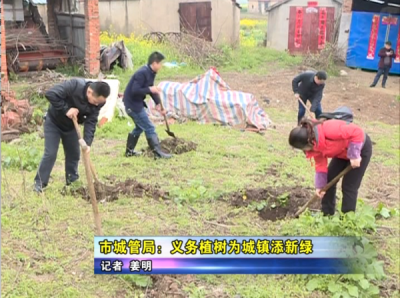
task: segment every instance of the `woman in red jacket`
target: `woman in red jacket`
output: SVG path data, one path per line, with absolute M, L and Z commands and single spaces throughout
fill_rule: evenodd
M 289 144 L 293 147 L 304 151 L 308 159 L 314 158 L 316 171 L 315 178 L 315 186 L 317 195 L 322 199 L 322 211 L 324 215 L 332 215 L 335 213 L 336 193 L 336 185 L 332 186 L 325 194 L 321 190 L 329 181 L 333 180 L 336 176 L 350 164 L 354 168 L 343 177 L 342 186 L 343 199 L 342 204 L 342 213 L 355 211 L 357 202 L 358 190 L 372 155 L 372 143 L 368 135 L 357 125 L 340 120 L 314 121 L 306 120 L 302 120 L 300 126 L 293 129 L 290 134 L 289 139 Z M 328 168 L 328 157 L 332 159 Z

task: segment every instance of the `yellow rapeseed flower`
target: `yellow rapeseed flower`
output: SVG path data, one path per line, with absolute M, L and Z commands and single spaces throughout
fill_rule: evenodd
M 262 20 L 248 19 L 242 19 L 240 22 L 240 26 L 243 27 L 251 28 L 260 27 L 266 26 L 266 20 Z

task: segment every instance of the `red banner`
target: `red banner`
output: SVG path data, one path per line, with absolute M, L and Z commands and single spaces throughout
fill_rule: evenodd
M 372 23 L 370 35 L 370 39 L 368 47 L 368 50 L 367 59 L 373 60 L 375 57 L 376 46 L 378 34 L 379 24 L 380 20 L 380 16 L 378 15 L 374 15 L 372 19 Z
M 382 19 L 382 24 L 387 25 L 397 25 L 397 19 L 396 17 L 392 17 L 384 16 Z
M 326 29 L 327 13 L 326 8 L 322 7 L 319 10 L 319 24 L 318 43 L 318 49 L 322 50 L 325 46 L 326 40 Z
M 400 63 L 400 28 L 399 28 L 397 40 L 396 52 L 396 56 L 394 62 L 396 63 Z
M 303 8 L 301 7 L 296 7 L 296 16 L 295 29 L 295 33 L 294 42 L 295 48 L 299 48 L 301 47 L 302 39 L 302 34 L 303 16 Z

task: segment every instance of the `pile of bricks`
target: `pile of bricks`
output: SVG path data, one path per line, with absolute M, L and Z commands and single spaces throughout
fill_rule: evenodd
M 33 110 L 30 105 L 28 100 L 17 100 L 15 97 L 15 93 L 11 91 L 6 91 L 2 90 L 1 93 L 2 102 L 1 113 L 1 129 L 2 133 L 8 130 L 18 130 L 28 125 L 32 118 Z

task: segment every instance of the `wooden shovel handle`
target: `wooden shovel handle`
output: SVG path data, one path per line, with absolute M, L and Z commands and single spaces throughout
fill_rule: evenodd
M 309 115 L 313 118 L 314 118 L 311 113 L 311 112 L 306 105 L 299 96 L 298 100 L 303 106 Z
M 83 150 L 86 150 L 87 149 L 87 145 L 85 141 L 82 138 L 82 136 L 79 125 L 78 124 L 76 117 L 73 117 L 72 120 L 74 124 L 75 128 L 76 131 L 78 136 L 79 142 L 80 145 Z
M 170 131 L 169 125 L 167 119 L 166 115 L 163 115 L 166 125 L 167 129 L 167 131 Z M 160 98 L 160 105 L 163 112 L 165 110 L 162 102 Z
M 320 191 L 325 192 L 328 190 L 335 184 L 345 175 L 351 170 L 352 170 L 352 166 L 350 165 L 349 165 L 323 188 L 323 189 Z M 296 212 L 295 217 L 297 217 L 306 210 L 306 209 L 311 203 L 319 198 L 318 195 L 315 194 L 307 203 Z
M 80 142 L 84 165 L 87 179 L 89 193 L 93 211 L 96 230 L 97 236 L 102 236 L 103 234 L 101 225 L 101 221 L 98 208 L 96 194 L 93 182 L 93 166 L 91 163 L 90 157 L 86 150 L 87 146 L 85 142 L 81 142 L 82 138 L 80 129 L 76 118 L 74 117 L 72 120 L 74 124 Z
M 90 158 L 89 159 L 90 168 L 91 170 L 93 175 L 96 182 L 98 182 L 99 181 L 97 173 Z M 76 118 L 73 118 L 73 122 L 77 133 L 80 140 L 84 140 L 82 138 L 80 129 L 78 124 Z M 82 149 L 86 150 L 87 146 L 87 144 L 83 142 L 80 142 Z

